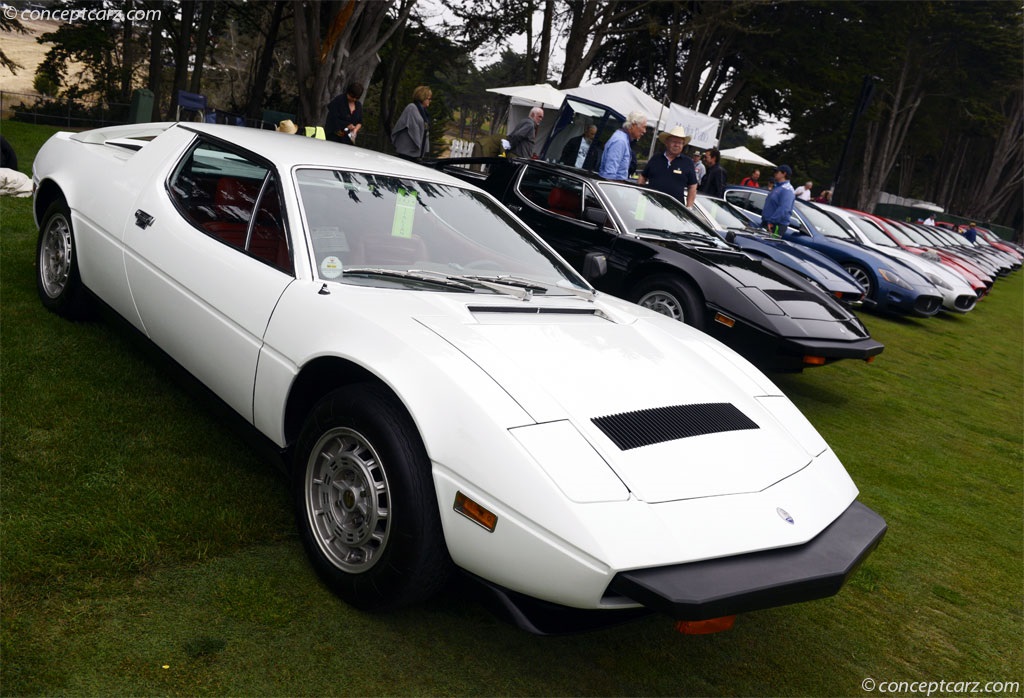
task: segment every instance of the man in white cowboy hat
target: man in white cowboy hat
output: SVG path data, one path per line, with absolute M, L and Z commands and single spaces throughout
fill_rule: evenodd
M 688 207 L 692 206 L 695 198 L 698 184 L 693 160 L 681 153 L 692 137 L 686 135 L 683 127 L 677 125 L 673 129 L 660 133 L 659 139 L 665 148 L 662 154 L 652 157 L 638 178 L 638 183 L 672 195 Z
M 291 119 L 286 119 L 279 122 L 276 129 L 277 132 L 294 135 L 298 132 L 298 127 Z

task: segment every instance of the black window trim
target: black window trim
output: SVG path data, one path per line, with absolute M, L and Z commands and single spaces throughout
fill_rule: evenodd
M 574 174 L 560 171 L 553 168 L 527 165 L 521 167 L 519 174 L 514 178 L 513 187 L 517 199 L 534 209 L 545 215 L 556 216 L 561 220 L 569 221 L 573 223 L 597 230 L 597 225 L 580 218 L 570 218 L 554 211 L 540 206 L 521 193 L 521 182 L 528 170 L 532 168 L 537 171 L 547 173 L 554 177 L 564 177 L 580 183 L 583 194 L 581 205 L 585 210 L 586 198 L 586 192 L 588 188 L 596 200 L 601 204 L 602 208 L 608 214 L 608 221 L 611 225 L 606 225 L 605 229 L 612 227 L 614 233 L 619 234 L 619 227 L 615 217 L 609 211 L 609 207 L 598 193 L 598 188 L 593 186 L 590 181 Z
M 182 156 L 168 174 L 164 182 L 165 193 L 183 220 L 196 230 L 224 245 L 285 274 L 295 277 L 294 252 L 284 197 L 284 180 L 275 164 L 270 160 L 254 152 L 239 146 L 226 139 L 211 135 L 182 124 L 176 124 L 182 129 L 193 134 L 193 138 L 189 143 Z M 241 156 L 267 169 L 267 173 L 263 179 L 247 229 L 244 249 L 230 245 L 217 236 L 195 224 L 182 208 L 171 190 L 171 182 L 179 172 L 184 162 L 204 142 L 212 143 L 230 152 Z M 289 256 L 292 262 L 292 271 L 288 272 L 268 260 L 253 254 L 249 250 L 258 210 L 271 175 L 277 178 L 280 201 L 281 224 Z

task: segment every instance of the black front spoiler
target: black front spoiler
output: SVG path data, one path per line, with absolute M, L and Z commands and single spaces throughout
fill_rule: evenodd
M 887 528 L 885 521 L 876 513 L 859 502 L 854 502 L 846 511 L 812 540 L 802 545 L 699 562 L 621 572 L 616 575 L 609 586 L 609 591 L 631 599 L 650 609 L 664 613 L 678 620 L 702 620 L 822 598 L 836 594 L 860 564 L 879 543 Z

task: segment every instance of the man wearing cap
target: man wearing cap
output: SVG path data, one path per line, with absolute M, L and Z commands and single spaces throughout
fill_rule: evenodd
M 775 185 L 768 194 L 761 214 L 763 227 L 767 229 L 771 237 L 782 238 L 782 232 L 787 229 L 792 212 L 795 199 L 795 192 L 789 180 L 792 175 L 792 169 L 787 165 L 780 165 L 775 171 L 773 177 Z
M 699 150 L 692 153 L 692 158 L 695 169 L 698 185 L 699 186 L 706 174 L 706 168 L 703 162 L 703 155 Z
M 676 198 L 688 207 L 692 206 L 696 195 L 697 181 L 692 159 L 682 154 L 682 150 L 690 140 L 682 126 L 676 126 L 670 131 L 661 132 L 659 139 L 665 147 L 662 155 L 653 157 L 648 163 L 638 178 L 638 183 L 668 194 Z

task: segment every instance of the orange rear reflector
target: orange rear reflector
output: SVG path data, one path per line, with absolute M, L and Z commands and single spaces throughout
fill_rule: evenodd
M 717 313 L 714 319 L 717 322 L 731 328 L 735 325 L 735 319 L 727 316 L 721 313 Z
M 864 360 L 868 363 L 873 363 L 874 359 L 875 361 L 875 356 L 871 356 L 869 357 L 868 357 Z
M 736 615 L 728 616 L 698 621 L 677 621 L 675 625 L 676 630 L 684 634 L 710 634 L 729 630 L 733 627 Z
M 805 364 L 818 365 L 825 365 L 826 361 L 825 357 L 813 356 L 807 355 L 803 357 L 803 361 Z
M 454 510 L 492 533 L 495 529 L 497 520 L 497 516 L 477 503 L 467 497 L 462 492 L 457 492 L 455 497 Z

